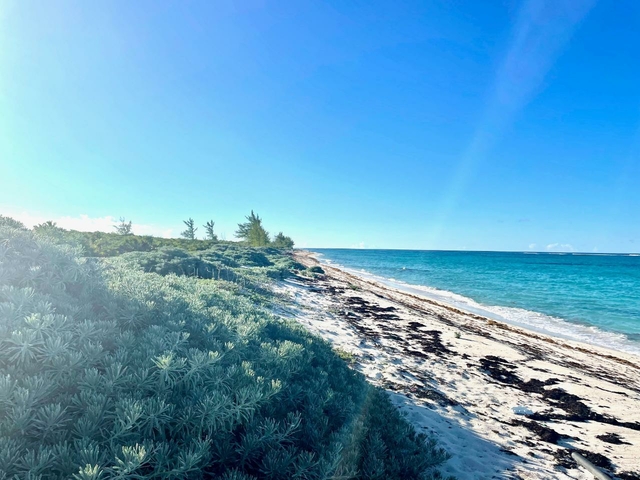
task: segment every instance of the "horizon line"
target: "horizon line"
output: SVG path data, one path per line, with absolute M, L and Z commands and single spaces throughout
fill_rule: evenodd
M 640 252 L 592 252 L 570 251 L 555 251 L 521 250 L 483 250 L 461 249 L 431 249 L 409 248 L 380 248 L 358 247 L 294 247 L 294 250 L 370 250 L 393 251 L 422 251 L 445 252 L 458 252 L 481 253 L 512 253 L 535 254 L 564 255 L 568 254 L 579 255 L 604 256 L 609 255 L 640 256 Z

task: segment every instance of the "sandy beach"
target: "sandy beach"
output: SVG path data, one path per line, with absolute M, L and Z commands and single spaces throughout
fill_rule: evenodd
M 433 434 L 453 457 L 444 465 L 443 472 L 464 479 L 508 478 L 513 479 L 588 479 L 594 477 L 571 458 L 571 451 L 578 451 L 613 478 L 640 479 L 640 358 L 598 347 L 546 336 L 502 323 L 428 299 L 402 292 L 323 264 L 326 275 L 313 278 L 299 277 L 276 284 L 276 292 L 288 301 L 282 314 L 293 318 L 343 352 L 346 358 L 373 383 L 389 391 L 394 402 L 419 431 Z M 309 267 L 318 263 L 310 252 L 296 251 L 297 260 Z

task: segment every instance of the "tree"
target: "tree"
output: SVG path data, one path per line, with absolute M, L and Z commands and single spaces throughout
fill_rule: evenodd
M 206 239 L 214 241 L 217 241 L 218 239 L 217 235 L 214 232 L 214 227 L 215 223 L 211 220 L 206 222 L 204 226 L 206 233 Z
M 4 216 L 0 214 L 0 226 L 6 226 L 11 228 L 20 229 L 26 229 L 25 225 L 21 222 L 10 217 Z
M 47 221 L 42 223 L 35 226 L 34 229 L 44 229 L 44 230 L 48 229 L 52 229 L 59 228 L 56 222 L 51 221 Z
M 181 236 L 186 239 L 195 240 L 195 234 L 197 230 L 194 220 L 191 218 L 187 219 L 189 220 L 183 221 L 186 226 L 187 226 L 186 230 L 181 233 Z
M 294 241 L 288 236 L 286 236 L 280 231 L 275 237 L 271 245 L 276 248 L 285 249 L 292 249 L 294 245 Z
M 65 230 L 58 226 L 55 222 L 51 221 L 46 221 L 33 227 L 33 231 L 39 234 L 45 235 L 52 239 L 61 240 L 65 234 Z
M 238 229 L 235 236 L 249 243 L 252 246 L 267 246 L 270 242 L 269 234 L 262 225 L 262 219 L 252 211 L 250 215 L 246 216 L 247 222 L 238 224 Z
M 126 222 L 124 217 L 120 217 L 119 221 L 121 222 L 119 224 L 114 226 L 115 229 L 117 234 L 122 235 L 133 235 L 132 228 L 132 221 Z

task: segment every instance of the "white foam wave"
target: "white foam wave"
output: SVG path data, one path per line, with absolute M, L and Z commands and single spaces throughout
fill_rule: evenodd
M 348 268 L 325 259 L 319 259 L 323 262 L 352 274 L 362 277 L 402 291 L 420 296 L 469 312 L 539 333 L 602 347 L 617 351 L 640 355 L 640 342 L 633 341 L 623 334 L 603 330 L 598 327 L 578 324 L 556 317 L 520 308 L 481 304 L 470 298 L 448 291 L 426 286 L 411 284 L 394 279 L 378 276 L 364 270 L 356 270 Z

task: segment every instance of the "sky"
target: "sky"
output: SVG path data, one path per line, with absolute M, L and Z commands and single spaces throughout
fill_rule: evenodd
M 613 0 L 435 1 L 192 1 L 4 1 L 0 5 L 0 212 L 31 225 L 52 219 L 65 228 L 109 231 L 120 216 L 132 221 L 134 233 L 178 236 L 190 216 L 200 225 L 212 219 L 220 236 L 230 240 L 244 216 L 256 210 L 269 232 L 289 234 L 299 247 L 616 252 L 640 252 L 640 16 L 640 3 Z

